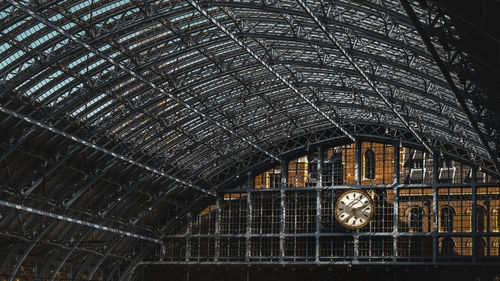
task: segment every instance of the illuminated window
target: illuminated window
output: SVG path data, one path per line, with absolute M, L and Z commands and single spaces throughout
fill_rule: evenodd
M 440 224 L 442 232 L 452 232 L 453 230 L 453 218 L 455 213 L 454 209 L 448 206 L 441 208 Z
M 423 232 L 423 221 L 424 213 L 422 208 L 418 207 L 415 207 L 410 209 L 409 216 L 409 222 L 410 230 L 413 232 Z
M 477 206 L 476 211 L 476 231 L 479 232 L 484 232 L 485 230 L 485 222 L 486 210 L 481 206 Z
M 370 149 L 367 149 L 365 152 L 365 178 L 368 179 L 375 179 L 376 166 L 375 165 L 375 156 L 374 152 Z

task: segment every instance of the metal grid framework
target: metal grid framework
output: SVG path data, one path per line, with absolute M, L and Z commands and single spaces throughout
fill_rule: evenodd
M 293 160 L 284 165 L 250 178 L 249 182 L 239 187 L 221 192 L 200 212 L 184 221 L 188 227 L 175 234 L 167 236 L 158 256 L 149 258 L 143 264 L 377 264 L 497 264 L 500 260 L 500 189 L 498 180 L 488 178 L 476 169 L 436 154 L 430 155 L 422 151 L 390 144 L 363 142 L 323 149 Z M 358 230 L 350 230 L 343 227 L 336 219 L 333 210 L 337 199 L 344 191 L 355 188 L 364 190 L 371 196 L 375 205 L 374 216 L 368 225 Z M 365 157 L 367 151 L 372 151 L 376 155 L 373 159 Z M 198 231 L 202 220 L 206 231 L 202 233 Z M 369 173 L 374 165 L 374 175 Z M 335 181 L 323 181 L 332 177 Z
M 1 274 L 11 281 L 17 278 L 59 280 L 129 280 L 138 276 L 140 262 L 159 249 L 159 240 L 176 249 L 174 256 L 190 255 L 206 262 L 223 261 L 284 262 L 282 256 L 297 262 L 335 261 L 336 256 L 352 257 L 339 262 L 391 256 L 387 246 L 414 249 L 410 235 L 393 236 L 388 224 L 398 208 L 380 203 L 382 224 L 370 226 L 370 232 L 386 233 L 380 237 L 348 234 L 313 237 L 309 233 L 338 233 L 328 206 L 338 196 L 334 190 L 317 191 L 318 183 L 327 186 L 381 185 L 380 190 L 392 190 L 395 178 L 373 179 L 356 168 L 337 166 L 339 153 L 364 166 L 349 146 L 352 141 L 361 142 L 360 150 L 380 150 L 380 142 L 391 142 L 375 160 L 389 163 L 393 150 L 402 145 L 412 147 L 397 157 L 414 159 L 401 169 L 383 164 L 383 174 L 398 175 L 397 188 L 415 187 L 423 192 L 432 191 L 438 199 L 468 201 L 468 186 L 446 185 L 470 181 L 456 162 L 481 170 L 476 187 L 477 198 L 496 198 L 495 186 L 481 185 L 498 175 L 498 131 L 482 101 L 486 92 L 471 78 L 467 56 L 454 46 L 457 37 L 448 16 L 436 6 L 387 0 L 367 1 L 193 1 L 106 0 L 24 1 L 8 0 L 0 2 L 0 193 L 3 199 L 0 209 Z M 453 236 L 453 244 L 433 230 L 432 245 L 465 253 L 453 256 L 432 252 L 432 261 L 466 261 L 468 254 L 479 245 L 493 243 L 490 223 L 486 232 Z M 274 189 L 229 192 L 223 201 L 221 191 L 236 186 L 264 168 L 278 167 L 266 180 Z M 457 214 L 450 208 L 441 213 L 445 221 L 458 225 L 476 212 L 474 198 L 469 214 Z M 220 206 L 186 224 L 185 217 L 214 197 Z M 444 159 L 435 173 L 423 168 L 431 152 Z M 185 228 L 191 238 L 164 239 L 171 229 Z M 318 170 L 303 166 L 294 156 L 306 154 L 307 163 L 318 163 Z M 493 217 L 494 207 L 484 204 L 484 212 Z M 292 177 L 283 189 L 284 170 Z M 303 222 L 283 220 L 283 216 L 301 218 Z M 351 172 L 359 176 L 359 180 L 341 176 Z M 381 193 L 382 202 L 389 200 L 389 192 Z M 334 147 L 316 154 L 318 147 Z M 419 263 L 429 256 L 422 251 Z M 315 220 L 331 220 L 330 226 Z M 298 176 L 307 171 L 308 178 Z M 419 245 L 427 244 L 425 236 Z M 344 146 L 324 146 L 333 143 Z M 250 219 L 256 215 L 263 220 Z

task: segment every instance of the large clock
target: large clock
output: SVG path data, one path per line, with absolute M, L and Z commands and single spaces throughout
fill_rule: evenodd
M 361 190 L 350 190 L 343 193 L 338 199 L 335 205 L 335 209 L 334 211 L 336 218 L 342 226 L 351 229 L 357 229 L 361 228 L 365 226 L 369 223 L 373 216 L 374 210 L 374 206 L 373 201 L 369 195 L 365 192 Z

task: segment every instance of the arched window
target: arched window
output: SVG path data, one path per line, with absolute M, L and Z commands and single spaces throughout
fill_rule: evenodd
M 443 256 L 450 256 L 454 254 L 455 243 L 451 237 L 444 237 L 441 243 L 441 245 L 440 254 Z
M 410 209 L 409 214 L 409 221 L 410 231 L 415 232 L 422 232 L 423 230 L 423 221 L 424 213 L 422 208 L 418 207 L 415 207 Z
M 375 164 L 375 156 L 374 152 L 370 149 L 367 149 L 365 152 L 365 178 L 368 179 L 375 179 L 375 173 L 376 169 Z
M 337 152 L 332 155 L 330 160 L 332 167 L 332 177 L 331 182 L 332 180 L 333 185 L 342 185 L 343 183 L 343 171 L 342 156 L 342 152 Z
M 455 212 L 453 208 L 448 206 L 446 206 L 441 209 L 440 219 L 440 223 L 441 229 L 444 232 L 453 232 L 453 219 Z
M 481 206 L 477 206 L 476 209 L 476 232 L 484 232 L 485 230 L 485 220 L 486 212 L 485 208 Z
M 475 248 L 476 246 L 475 252 L 476 250 L 476 256 L 478 257 L 482 257 L 486 255 L 486 250 L 487 244 L 484 238 L 478 237 L 476 239 L 476 243 Z
M 498 208 L 494 210 L 493 211 L 492 213 L 494 218 L 496 218 L 496 228 L 493 228 L 492 232 L 500 232 L 500 209 Z M 499 253 L 500 255 L 500 252 Z

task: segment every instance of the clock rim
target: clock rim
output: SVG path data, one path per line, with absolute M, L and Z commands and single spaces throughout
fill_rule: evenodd
M 374 202 L 369 194 L 363 190 L 357 189 L 353 189 L 344 192 L 339 196 L 335 204 L 335 206 L 334 213 L 337 220 L 343 227 L 350 229 L 358 229 L 362 228 L 368 224 L 371 220 L 374 214 L 375 210 Z M 370 212 L 370 216 L 366 221 L 366 222 L 358 226 L 351 226 L 347 224 L 346 224 L 339 218 L 337 208 L 340 201 L 339 199 L 349 193 L 353 193 L 354 192 L 358 192 L 364 194 L 369 200 L 372 210 L 371 214 Z

